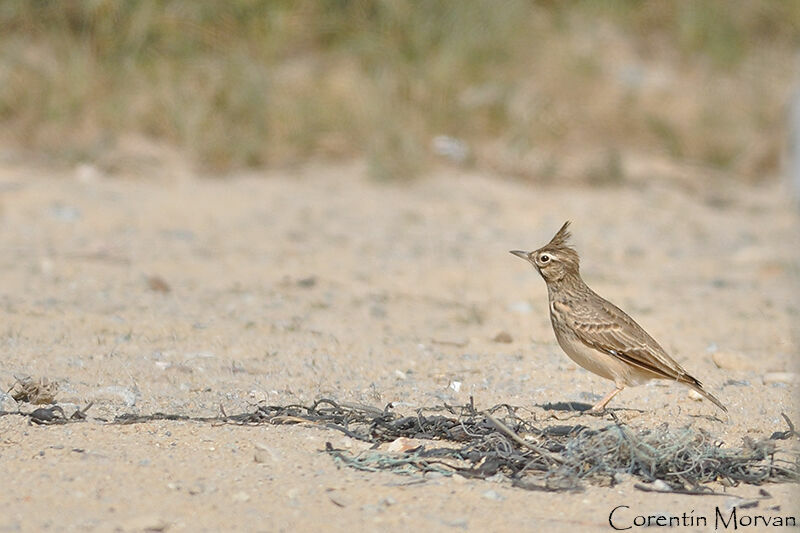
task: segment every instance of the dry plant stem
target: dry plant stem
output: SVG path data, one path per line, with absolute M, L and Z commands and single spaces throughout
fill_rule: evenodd
M 511 438 L 520 445 L 534 451 L 550 461 L 552 463 L 556 463 L 563 464 L 563 460 L 551 454 L 547 451 L 526 441 L 489 413 L 484 413 L 485 417 L 502 432 Z

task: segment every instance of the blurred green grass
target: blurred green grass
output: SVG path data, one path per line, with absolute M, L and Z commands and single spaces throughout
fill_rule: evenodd
M 578 179 L 608 181 L 608 167 L 621 173 L 620 154 L 641 154 L 711 167 L 751 180 L 776 174 L 783 144 L 785 107 L 795 80 L 796 53 L 800 39 L 800 2 L 764 0 L 645 2 L 629 1 L 353 0 L 235 0 L 211 3 L 188 0 L 87 0 L 83 1 L 9 0 L 0 4 L 0 138 L 6 144 L 63 162 L 96 161 L 125 136 L 136 135 L 185 154 L 202 173 L 222 173 L 248 168 L 292 165 L 316 158 L 365 158 L 374 177 L 400 179 L 417 175 L 438 159 L 431 151 L 431 140 L 442 134 L 461 140 L 471 148 L 467 163 L 536 179 L 551 179 L 574 173 Z M 601 154 L 598 162 L 563 164 L 586 154 Z

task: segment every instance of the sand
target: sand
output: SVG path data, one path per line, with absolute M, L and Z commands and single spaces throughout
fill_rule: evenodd
M 790 191 L 779 181 L 750 185 L 734 181 L 705 185 L 638 179 L 603 188 L 541 186 L 473 172 L 443 169 L 410 184 L 369 181 L 361 164 L 341 164 L 227 178 L 110 178 L 95 172 L 64 172 L 22 165 L 0 167 L 0 333 L 0 389 L 7 390 L 19 376 L 45 377 L 59 384 L 57 400 L 68 413 L 93 401 L 92 418 L 161 412 L 203 416 L 250 411 L 258 404 L 309 403 L 320 396 L 411 412 L 419 407 L 474 402 L 479 409 L 500 403 L 525 406 L 544 416 L 543 403 L 565 401 L 594 402 L 613 385 L 580 369 L 561 352 L 551 331 L 544 283 L 532 269 L 507 251 L 541 246 L 569 218 L 587 284 L 635 317 L 671 354 L 729 407 L 728 418 L 678 384 L 660 382 L 624 390 L 611 405 L 618 417 L 635 429 L 660 426 L 704 428 L 730 447 L 785 429 L 782 411 L 797 422 L 800 298 L 800 214 Z M 274 531 L 465 530 L 609 531 L 608 514 L 620 504 L 619 524 L 630 525 L 637 514 L 708 516 L 709 526 L 684 531 L 713 529 L 714 511 L 738 501 L 732 496 L 695 497 L 641 492 L 629 480 L 612 488 L 587 485 L 581 493 L 542 493 L 512 488 L 510 483 L 432 476 L 426 479 L 341 468 L 323 451 L 326 442 L 356 452 L 368 446 L 329 429 L 300 425 L 244 427 L 163 421 L 129 426 L 108 426 L 97 420 L 62 426 L 34 426 L 23 415 L 0 416 L 0 531 Z M 798 517 L 797 485 L 765 485 L 770 496 L 748 513 Z M 745 498 L 758 496 L 759 487 L 712 487 Z M 35 406 L 6 399 L 2 405 L 30 412 Z M 511 342 L 492 340 L 503 332 Z

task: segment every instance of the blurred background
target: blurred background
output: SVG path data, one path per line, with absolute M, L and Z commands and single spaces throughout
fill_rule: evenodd
M 188 162 L 193 173 L 219 175 L 253 168 L 284 167 L 312 160 L 364 159 L 374 179 L 404 180 L 422 175 L 434 165 L 464 165 L 526 180 L 613 184 L 646 172 L 647 177 L 690 180 L 714 176 L 751 182 L 773 179 L 785 163 L 788 108 L 797 78 L 800 2 L 771 0 L 643 2 L 554 1 L 258 0 L 199 2 L 184 0 L 3 1 L 0 6 L 0 140 L 3 158 L 34 158 L 57 164 L 91 163 L 107 174 L 163 172 L 172 157 Z

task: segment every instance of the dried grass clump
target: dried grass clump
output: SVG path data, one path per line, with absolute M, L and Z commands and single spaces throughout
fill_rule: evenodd
M 270 424 L 310 424 L 338 431 L 348 436 L 375 445 L 358 454 L 326 444 L 326 452 L 342 465 L 365 471 L 390 471 L 398 474 L 418 476 L 433 472 L 479 479 L 508 479 L 516 486 L 530 490 L 579 490 L 584 482 L 600 485 L 614 485 L 627 475 L 653 485 L 653 490 L 698 494 L 714 493 L 708 484 L 717 483 L 727 486 L 800 481 L 800 453 L 796 444 L 798 435 L 788 417 L 784 416 L 788 429 L 757 440 L 745 438 L 742 447 L 725 447 L 704 430 L 688 427 L 675 430 L 664 424 L 655 429 L 635 430 L 618 421 L 596 429 L 581 425 L 550 424 L 518 416 L 522 409 L 503 404 L 478 412 L 472 404 L 459 407 L 448 406 L 418 410 L 414 416 L 399 416 L 388 407 L 384 409 L 320 399 L 312 405 L 259 406 L 255 411 L 240 414 L 199 417 L 165 413 L 146 415 L 125 414 L 110 420 L 95 419 L 114 425 L 143 423 L 159 420 L 192 421 L 199 423 L 251 425 Z M 59 406 L 38 409 L 27 415 L 32 423 L 48 425 L 86 421 L 90 405 L 68 417 Z M 792 441 L 794 446 L 783 446 L 780 441 Z
M 549 2 L 472 0 L 464 1 L 353 0 L 348 2 L 231 0 L 227 2 L 102 0 L 90 2 L 6 2 L 0 10 L 0 140 L 59 160 L 89 162 L 108 172 L 136 172 L 162 167 L 156 159 L 184 153 L 205 173 L 297 163 L 314 157 L 364 157 L 374 176 L 400 180 L 421 173 L 433 158 L 432 140 L 446 135 L 469 147 L 470 158 L 454 158 L 498 171 L 538 179 L 578 179 L 590 183 L 615 183 L 634 171 L 649 177 L 667 161 L 724 173 L 756 180 L 776 173 L 783 144 L 785 107 L 795 82 L 794 68 L 800 13 L 797 2 L 711 0 L 704 2 Z M 641 170 L 642 160 L 661 163 Z
M 619 422 L 597 429 L 591 429 L 582 425 L 537 425 L 516 415 L 517 409 L 503 404 L 479 413 L 469 405 L 457 409 L 447 408 L 456 418 L 437 415 L 396 418 L 385 413 L 370 420 L 351 414 L 343 416 L 369 431 L 362 438 L 370 442 L 385 442 L 399 438 L 429 439 L 434 447 L 427 449 L 427 443 L 400 456 L 374 450 L 356 455 L 329 447 L 328 451 L 344 464 L 364 470 L 391 470 L 400 473 L 437 471 L 484 479 L 499 474 L 510 479 L 516 486 L 538 490 L 573 490 L 579 488 L 582 481 L 603 485 L 614 485 L 622 474 L 629 474 L 645 482 L 664 481 L 673 491 L 686 492 L 708 491 L 704 484 L 719 482 L 728 487 L 741 483 L 757 484 L 800 480 L 800 457 L 796 447 L 792 450 L 780 449 L 777 442 L 798 436 L 787 417 L 789 429 L 759 440 L 746 439 L 741 448 L 724 447 L 705 431 L 689 427 L 673 430 L 665 424 L 654 430 L 634 430 Z M 461 446 L 439 447 L 438 439 L 457 442 Z M 343 426 L 351 436 L 358 435 L 351 423 Z M 506 409 L 506 415 L 500 419 L 492 413 Z
M 10 395 L 16 402 L 26 402 L 37 405 L 44 405 L 54 403 L 59 387 L 57 382 L 52 381 L 45 377 L 35 379 L 26 375 L 26 377 L 18 378 L 8 391 Z

